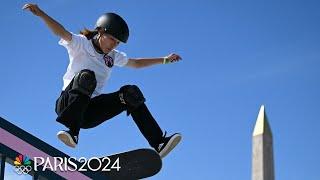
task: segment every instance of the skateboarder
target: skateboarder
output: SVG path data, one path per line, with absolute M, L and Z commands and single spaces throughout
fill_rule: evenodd
M 68 130 L 58 131 L 57 136 L 62 142 L 71 147 L 76 147 L 79 140 L 79 133 L 81 128 L 85 129 L 95 127 L 104 122 L 125 111 L 131 116 L 141 132 L 153 148 L 158 152 L 161 157 L 165 156 L 178 144 L 181 139 L 181 134 L 177 133 L 167 136 L 161 129 L 145 104 L 145 98 L 143 94 L 136 85 L 125 85 L 115 92 L 105 94 L 101 93 L 102 89 L 109 79 L 113 66 L 140 68 L 158 64 L 167 64 L 179 61 L 182 58 L 177 54 L 172 53 L 167 56 L 159 58 L 140 58 L 138 59 L 128 58 L 126 54 L 115 49 L 120 43 L 126 43 L 129 36 L 129 29 L 124 19 L 115 13 L 105 13 L 97 20 L 95 29 L 91 30 L 87 29 L 80 31 L 80 34 L 75 34 L 68 31 L 59 23 L 49 16 L 35 4 L 26 4 L 22 8 L 30 11 L 35 15 L 41 18 L 52 32 L 60 38 L 59 44 L 63 46 L 67 49 L 69 56 L 69 65 L 63 77 L 63 87 L 60 96 L 57 100 L 55 110 L 58 116 L 56 120 L 66 126 Z

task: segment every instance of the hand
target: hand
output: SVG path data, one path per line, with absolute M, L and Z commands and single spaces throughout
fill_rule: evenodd
M 164 57 L 164 64 L 176 62 L 181 60 L 182 58 L 177 54 L 172 53 L 168 55 L 169 56 Z
M 45 13 L 37 6 L 39 5 L 33 4 L 25 4 L 22 9 L 25 10 L 30 10 L 34 15 L 39 16 L 41 16 Z

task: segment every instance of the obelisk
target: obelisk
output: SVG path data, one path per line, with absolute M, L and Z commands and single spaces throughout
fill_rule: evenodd
M 273 180 L 275 179 L 274 172 L 274 168 L 273 145 L 273 141 L 271 129 L 265 112 L 265 107 L 262 105 L 260 109 L 254 129 L 252 143 L 253 141 L 252 150 L 252 180 Z

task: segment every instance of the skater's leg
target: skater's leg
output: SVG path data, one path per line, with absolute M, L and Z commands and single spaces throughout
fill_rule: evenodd
M 141 132 L 147 140 L 152 148 L 157 148 L 160 143 L 162 143 L 163 135 L 163 133 L 161 129 L 156 121 L 150 112 L 145 104 L 144 103 L 141 105 L 132 112 L 131 115 L 136 124 Z
M 86 69 L 81 71 L 74 77 L 72 81 L 62 94 L 61 99 L 57 105 L 59 110 L 57 121 L 60 122 L 70 128 L 71 132 L 75 135 L 79 133 L 80 127 L 83 121 L 83 116 L 85 112 L 90 100 L 90 96 L 91 96 L 96 86 L 96 81 L 94 72 Z M 62 108 L 58 106 L 65 106 Z
M 120 97 L 122 97 L 122 100 L 127 106 L 128 113 L 131 113 L 132 117 L 137 125 L 139 129 L 152 147 L 158 152 L 161 158 L 165 157 L 169 153 L 174 149 L 181 139 L 181 134 L 175 132 L 173 135 L 166 137 L 166 132 L 164 135 L 161 129 L 156 121 L 148 109 L 144 102 L 145 100 L 142 93 L 137 86 L 125 86 L 120 89 Z
M 145 99 L 142 93 L 138 87 L 134 85 L 127 85 L 120 88 L 120 93 L 119 91 L 120 98 L 123 104 L 126 104 L 128 114 L 130 114 L 137 125 L 139 129 L 144 136 L 152 147 L 157 147 L 161 142 L 163 138 L 163 133 L 161 129 L 156 121 L 153 117 L 145 104 Z
M 93 71 L 87 70 L 82 70 L 76 75 L 66 89 L 61 94 L 59 98 L 56 103 L 56 111 L 58 115 L 57 121 L 63 124 L 69 128 L 69 131 L 62 131 L 58 132 L 58 136 L 63 142 L 72 147 L 74 147 L 77 143 L 77 137 L 79 133 L 81 125 L 84 119 L 83 117 L 87 107 L 90 101 L 90 97 L 92 94 L 96 86 L 96 81 L 95 76 Z
M 110 119 L 126 110 L 126 105 L 122 104 L 119 98 L 119 91 L 107 94 L 102 94 L 91 99 L 84 115 L 84 121 L 81 127 L 82 128 L 86 129 L 95 127 L 104 122 Z
M 163 135 L 162 131 L 157 123 L 149 111 L 144 103 L 144 99 L 141 92 L 137 92 L 138 90 L 136 86 L 134 87 L 126 85 L 122 87 L 119 91 L 112 93 L 106 94 L 102 94 L 92 99 L 91 100 L 87 109 L 84 116 L 84 122 L 81 128 L 91 128 L 96 126 L 117 115 L 126 110 L 127 110 L 128 114 L 131 113 L 132 117 L 137 125 L 139 129 L 144 136 L 152 147 L 156 147 L 160 144 Z
M 137 125 L 139 129 L 144 136 L 152 147 L 159 152 L 160 156 L 163 157 L 169 153 L 179 142 L 181 138 L 181 134 L 176 133 L 166 138 L 161 129 L 156 121 L 151 114 L 144 102 L 145 100 L 140 90 L 135 86 L 124 86 L 118 91 L 113 93 L 107 94 L 103 94 L 92 99 L 91 100 L 87 109 L 84 116 L 85 118 L 82 128 L 91 128 L 96 126 L 117 115 L 126 110 L 130 114 Z M 130 88 L 129 90 L 126 88 Z

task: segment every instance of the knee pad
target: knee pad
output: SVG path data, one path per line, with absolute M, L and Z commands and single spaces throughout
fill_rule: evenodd
M 94 91 L 96 87 L 97 83 L 94 72 L 90 70 L 86 69 L 82 70 L 78 73 L 75 75 L 74 80 L 72 87 L 72 89 L 76 90 L 85 95 L 91 96 Z
M 135 109 L 145 102 L 146 101 L 142 93 L 139 88 L 135 85 L 126 85 L 120 88 L 120 90 L 119 97 L 122 103 L 127 105 L 130 109 L 131 111 Z

